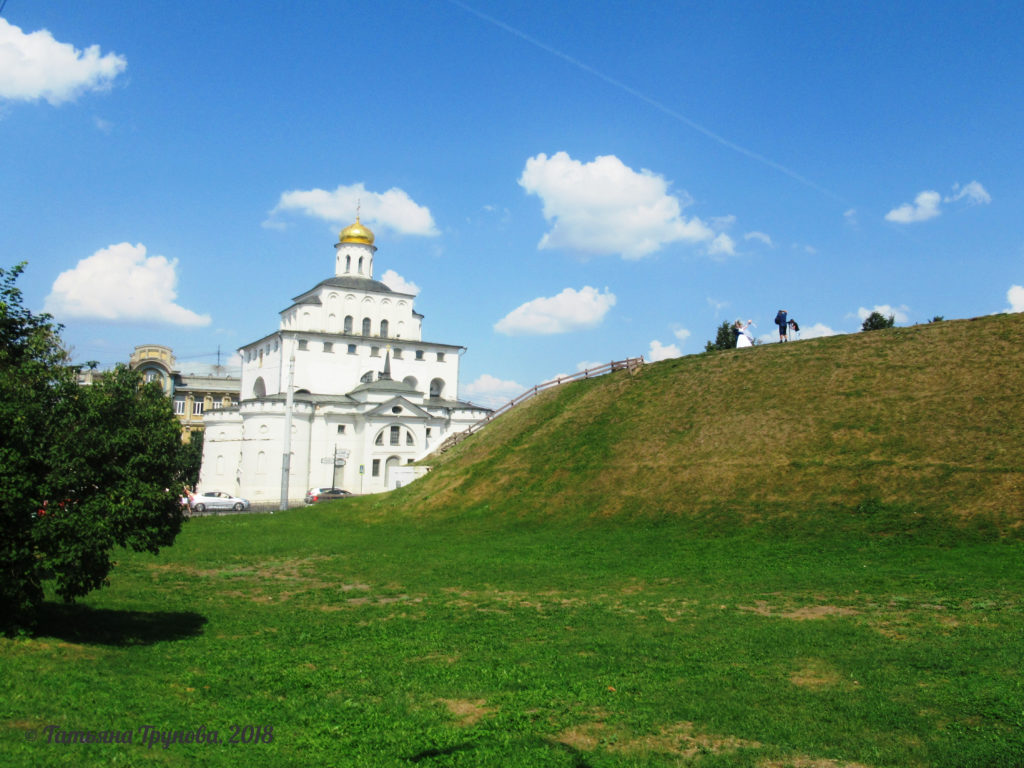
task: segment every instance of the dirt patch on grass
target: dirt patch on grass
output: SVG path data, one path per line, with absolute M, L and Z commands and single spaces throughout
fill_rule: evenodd
M 836 669 L 823 659 L 808 659 L 803 661 L 800 667 L 792 672 L 789 679 L 792 684 L 801 687 L 816 689 L 839 688 L 853 690 L 858 685 L 857 681 L 848 680 Z
M 847 616 L 856 615 L 860 612 L 850 607 L 822 604 L 797 608 L 788 610 L 771 606 L 765 601 L 756 601 L 754 606 L 738 606 L 738 610 L 751 612 L 763 616 L 771 616 L 795 620 L 810 620 L 823 618 L 829 616 Z
M 612 728 L 602 721 L 579 724 L 564 730 L 551 739 L 556 742 L 580 751 L 592 751 L 601 745 L 609 751 L 630 754 L 657 753 L 689 758 L 702 754 L 712 754 L 735 751 L 746 748 L 758 748 L 762 745 L 758 742 L 727 736 L 714 735 L 696 732 L 693 722 L 682 722 L 665 726 L 655 733 L 638 736 L 627 734 Z
M 460 727 L 469 727 L 474 725 L 482 719 L 493 714 L 494 709 L 486 706 L 486 700 L 480 699 L 471 700 L 465 699 L 437 699 L 439 703 L 443 704 L 456 719 L 456 724 Z
M 827 759 L 812 758 L 803 756 L 797 756 L 781 760 L 768 760 L 757 763 L 758 768 L 872 768 L 864 763 L 849 762 Z

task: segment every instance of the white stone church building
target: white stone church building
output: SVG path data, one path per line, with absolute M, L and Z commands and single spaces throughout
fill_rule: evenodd
M 242 361 L 239 405 L 205 414 L 206 428 L 199 491 L 221 490 L 257 502 L 281 501 L 285 444 L 289 446 L 288 500 L 295 504 L 310 487 L 339 487 L 357 493 L 373 493 L 396 488 L 399 468 L 427 455 L 452 434 L 487 416 L 489 409 L 458 400 L 459 363 L 465 347 L 422 340 L 422 315 L 414 310 L 412 294 L 397 292 L 373 278 L 374 234 L 358 220 L 343 230 L 335 247 L 335 274 L 297 297 L 280 315 L 279 329 L 239 349 Z M 290 440 L 286 440 L 286 422 L 290 422 Z

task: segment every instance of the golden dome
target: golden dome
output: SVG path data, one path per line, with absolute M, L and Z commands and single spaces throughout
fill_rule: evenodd
M 370 229 L 360 223 L 358 215 L 356 222 L 343 229 L 340 234 L 339 242 L 344 243 L 355 243 L 372 245 L 374 242 L 374 235 Z

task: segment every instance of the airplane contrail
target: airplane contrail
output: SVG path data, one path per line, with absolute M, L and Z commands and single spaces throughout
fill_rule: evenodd
M 782 173 L 791 178 L 837 201 L 842 201 L 839 196 L 809 179 L 774 161 L 733 142 L 719 135 L 675 110 L 620 81 L 613 78 L 549 45 L 513 27 L 458 0 L 447 0 L 452 4 L 490 24 L 497 27 L 601 80 L 618 89 L 633 96 L 721 145 Z

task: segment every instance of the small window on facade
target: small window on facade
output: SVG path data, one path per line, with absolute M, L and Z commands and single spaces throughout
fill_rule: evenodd
M 185 411 L 185 400 L 174 400 L 174 410 L 175 414 L 180 415 L 184 415 Z
M 193 402 L 193 415 L 203 415 L 203 405 L 204 405 L 202 401 L 197 400 Z
M 402 407 L 400 406 L 394 406 L 390 411 L 394 414 L 400 414 L 402 411 Z
M 430 427 L 426 427 L 426 431 L 425 432 L 427 438 L 431 437 L 432 432 L 432 428 Z
M 308 348 L 308 344 L 307 340 L 301 338 L 298 342 L 298 349 L 301 350 L 307 350 Z
M 383 432 L 382 432 L 376 437 L 375 441 L 375 445 L 382 445 L 384 444 L 383 437 Z
M 362 336 L 369 336 L 371 332 L 371 322 L 370 318 L 364 318 L 362 322 Z
M 437 361 L 439 362 L 443 362 L 445 358 L 445 353 L 443 352 L 438 352 L 437 355 Z
M 380 325 L 380 337 L 387 337 L 389 329 L 389 324 L 387 320 L 381 320 Z
M 333 352 L 333 342 L 324 342 L 323 349 L 324 353 L 329 353 Z
M 422 350 L 416 350 L 415 357 L 416 360 L 423 360 L 424 358 L 424 354 Z
M 349 334 L 353 332 L 353 318 L 350 314 L 344 318 L 344 333 Z
M 361 379 L 360 379 L 362 383 L 372 383 L 373 379 L 373 371 L 368 371 L 362 375 Z
M 357 346 L 354 344 L 349 344 L 348 347 L 348 354 L 353 355 L 357 354 Z
M 379 347 L 375 346 L 371 348 L 371 357 L 379 357 L 380 355 L 380 351 Z
M 414 439 L 412 434 L 410 431 L 406 431 L 406 446 L 410 446 L 414 445 Z
M 346 425 L 340 424 L 338 425 L 337 426 L 337 433 L 340 434 L 345 434 L 346 429 Z
M 390 445 L 396 446 L 400 444 L 400 426 L 391 426 L 390 431 Z
M 380 460 L 375 458 L 372 462 L 372 477 L 379 477 L 380 473 Z
M 392 351 L 394 359 L 401 359 L 402 357 L 402 350 L 399 348 L 393 348 Z
M 221 408 L 222 406 L 222 401 L 214 401 L 213 404 L 213 409 L 216 410 Z

